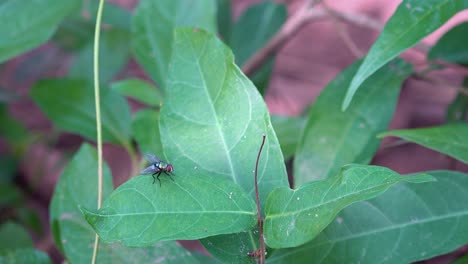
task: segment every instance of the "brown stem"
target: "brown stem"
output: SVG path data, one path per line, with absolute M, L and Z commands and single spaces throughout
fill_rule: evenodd
M 269 58 L 278 50 L 300 29 L 308 22 L 314 19 L 319 19 L 324 17 L 328 14 L 325 10 L 321 9 L 312 9 L 309 7 L 312 1 L 305 1 L 302 7 L 292 16 L 291 16 L 281 28 L 277 34 L 273 36 L 265 46 L 257 52 L 243 65 L 242 70 L 246 75 L 250 75 L 259 69 L 265 61 Z
M 254 182 L 256 199 L 257 213 L 258 223 L 260 242 L 260 264 L 265 264 L 265 246 L 263 234 L 263 219 L 261 215 L 261 211 L 259 195 L 258 186 L 258 166 L 260 157 L 265 141 L 266 136 L 264 133 L 262 136 L 262 141 L 258 154 L 255 167 L 254 178 Z

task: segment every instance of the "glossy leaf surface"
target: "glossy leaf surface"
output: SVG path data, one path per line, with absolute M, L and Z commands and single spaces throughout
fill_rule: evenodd
M 384 67 L 371 76 L 361 87 L 349 108 L 344 113 L 340 108 L 342 101 L 345 96 L 347 87 L 359 67 L 359 62 L 354 63 L 333 80 L 321 93 L 309 110 L 307 123 L 299 142 L 294 161 L 294 186 L 299 186 L 303 183 L 336 175 L 343 165 L 351 163 L 367 164 L 373 157 L 380 143 L 376 135 L 386 130 L 393 116 L 402 83 L 412 71 L 412 67 L 403 60 L 395 60 Z
M 59 79 L 39 81 L 31 90 L 31 96 L 33 100 L 47 117 L 52 121 L 54 125 L 67 131 L 79 134 L 94 141 L 96 137 L 96 126 L 95 111 L 94 90 L 90 84 L 81 80 Z M 105 141 L 123 145 L 128 144 L 130 132 L 130 110 L 128 104 L 123 97 L 107 88 L 103 88 L 100 95 L 101 103 L 101 112 L 103 139 Z
M 468 189 L 468 175 L 456 172 L 444 171 L 428 172 L 438 181 L 420 184 L 404 183 L 397 184 L 380 196 L 371 200 L 354 204 L 344 209 L 333 222 L 314 240 L 300 247 L 275 251 L 268 260 L 269 263 L 317 263 L 339 264 L 344 263 L 378 263 L 393 264 L 408 263 L 429 258 L 450 252 L 467 243 L 468 239 L 468 204 L 466 200 Z
M 398 137 L 448 155 L 463 162 L 468 163 L 468 123 L 456 123 L 435 127 L 389 131 L 381 134 L 380 137 L 393 136 Z
M 96 176 L 97 166 L 97 155 L 95 150 L 91 146 L 84 144 L 64 170 L 64 172 L 55 190 L 51 205 L 51 221 L 55 240 L 71 263 L 90 263 L 93 249 L 92 246 L 95 237 L 95 233 L 92 228 L 88 225 L 79 208 L 80 206 L 94 209 L 97 208 L 97 180 Z M 97 263 L 148 263 L 157 260 L 164 263 L 197 263 L 190 253 L 172 241 L 156 243 L 150 247 L 142 248 L 127 248 L 118 243 L 108 244 L 101 240 Z M 112 190 L 112 181 L 109 169 L 105 165 L 104 170 L 104 198 L 106 198 Z M 127 228 L 131 229 L 131 225 Z
M 265 241 L 269 247 L 278 248 L 299 246 L 313 239 L 330 224 L 339 212 L 347 206 L 356 202 L 373 198 L 384 192 L 393 185 L 401 181 L 410 181 L 423 182 L 433 180 L 430 175 L 424 174 L 408 177 L 404 177 L 389 169 L 383 167 L 352 164 L 343 167 L 339 174 L 325 180 L 308 183 L 295 190 L 284 188 L 275 189 L 268 197 L 265 210 L 266 216 L 264 225 Z
M 212 32 L 216 32 L 216 2 L 212 0 L 197 1 L 187 0 L 153 1 L 155 0 L 143 0 L 139 2 L 135 12 L 132 25 L 132 44 L 134 53 L 138 61 L 152 78 L 161 90 L 165 91 L 167 75 L 171 56 L 174 39 L 174 28 L 188 26 L 202 28 Z
M 444 24 L 447 20 L 460 11 L 468 7 L 468 0 L 403 0 L 387 23 L 380 35 L 369 51 L 349 87 L 343 103 L 343 108 L 347 108 L 357 90 L 365 80 L 384 65 L 407 49 L 415 45 L 421 40 Z
M 50 259 L 47 254 L 41 251 L 31 248 L 18 248 L 20 249 L 6 250 L 0 250 L 0 263 L 17 264 L 27 263 L 42 264 L 48 264 L 52 263 Z
M 96 213 L 83 209 L 86 218 L 104 241 L 120 241 L 127 246 L 140 246 L 151 245 L 158 241 L 179 239 L 186 240 L 197 239 L 213 235 L 233 233 L 249 229 L 256 224 L 255 203 L 239 186 L 228 180 L 205 175 L 200 172 L 187 174 L 184 170 L 175 168 L 174 182 L 166 175 L 161 176 L 161 187 L 157 181 L 154 185 L 152 175 L 135 177 L 123 184 L 106 199 L 101 209 Z

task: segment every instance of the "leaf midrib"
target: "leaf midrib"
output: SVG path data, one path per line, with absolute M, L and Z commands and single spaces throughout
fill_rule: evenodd
M 254 215 L 257 213 L 250 211 L 214 211 L 211 210 L 207 211 L 181 211 L 177 212 L 167 211 L 149 212 L 145 212 L 118 214 L 104 214 L 92 212 L 91 214 L 95 216 L 104 217 L 109 217 L 128 216 L 142 216 L 149 215 L 153 216 L 158 215 L 164 215 L 193 214 L 197 215 L 204 214 L 228 214 L 249 215 Z

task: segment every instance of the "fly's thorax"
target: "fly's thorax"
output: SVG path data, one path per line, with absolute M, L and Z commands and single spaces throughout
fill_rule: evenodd
M 166 170 L 167 166 L 167 163 L 163 162 L 159 162 L 157 166 L 158 166 L 158 168 L 162 170 Z

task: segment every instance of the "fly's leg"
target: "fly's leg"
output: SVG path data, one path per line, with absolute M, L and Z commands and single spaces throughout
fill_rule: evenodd
M 152 174 L 153 180 L 153 184 L 154 184 L 156 179 L 154 175 L 158 173 L 157 172 Z
M 159 178 L 161 174 L 161 172 L 160 170 L 157 174 L 157 177 L 156 177 L 159 182 L 161 188 L 161 182 Z
M 174 182 L 175 182 L 174 179 L 173 179 L 171 174 L 166 172 L 166 171 L 163 172 L 167 175 L 168 175 L 170 179 Z

